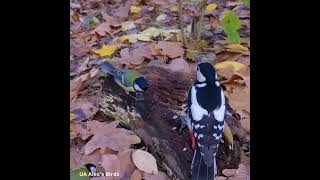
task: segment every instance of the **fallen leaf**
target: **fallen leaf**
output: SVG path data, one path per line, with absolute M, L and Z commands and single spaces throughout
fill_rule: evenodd
M 127 18 L 129 13 L 130 7 L 130 1 L 127 1 L 125 5 L 124 6 L 120 6 L 119 8 L 113 10 L 113 15 L 117 16 L 121 18 Z
M 238 62 L 232 61 L 224 61 L 224 62 L 216 64 L 215 67 L 217 69 L 224 69 L 230 66 L 232 66 L 232 68 L 236 71 L 242 70 L 241 69 L 246 67 L 246 66 Z
M 155 174 L 143 173 L 143 179 L 146 180 L 169 180 L 169 178 L 167 174 L 161 171 L 159 171 L 158 174 Z
M 101 49 L 97 50 L 93 50 L 93 52 L 101 56 L 111 56 L 118 48 L 118 46 L 114 45 L 103 45 Z
M 104 169 L 106 173 L 118 173 L 120 176 L 120 162 L 117 155 L 111 154 L 106 154 L 102 156 L 102 166 Z M 108 176 L 108 180 L 120 179 L 121 178 L 115 175 L 116 176 L 105 175 Z
M 134 172 L 135 166 L 131 158 L 133 150 L 131 149 L 126 149 L 126 150 L 119 152 L 117 156 L 120 163 L 120 178 L 123 179 L 129 179 L 132 173 Z
M 189 74 L 193 74 L 193 68 L 186 62 L 187 61 L 181 58 L 176 58 L 178 59 L 174 59 L 167 65 L 165 65 L 165 68 L 170 69 L 172 71 L 176 72 L 180 72 Z
M 213 3 L 212 3 L 210 4 L 206 7 L 207 12 L 208 11 L 212 11 L 216 9 L 217 8 L 217 4 Z
M 167 56 L 171 58 L 183 57 L 184 53 L 185 50 L 182 47 L 182 43 L 178 42 L 170 42 L 164 41 L 160 41 L 152 47 L 151 48 L 152 55 L 160 55 Z
M 131 131 L 121 128 L 115 128 L 113 124 L 108 124 L 97 121 L 87 121 L 87 129 L 91 131 L 94 135 L 90 141 L 84 147 L 86 156 L 88 154 L 89 154 L 98 148 L 104 148 L 106 147 L 111 149 L 115 151 L 121 151 L 127 149 L 132 144 L 140 143 L 141 139 L 137 136 Z
M 107 24 L 108 23 L 111 27 L 117 27 L 121 26 L 121 24 L 119 20 L 112 16 L 110 16 L 106 13 L 102 12 L 101 15 L 102 13 L 103 18 Z
M 178 9 L 177 5 L 172 5 L 170 8 L 170 10 L 176 12 L 174 11 L 178 11 Z
M 240 162 L 238 169 L 236 170 L 236 174 L 233 176 L 228 178 L 228 180 L 250 180 L 250 168 L 247 166 L 241 163 Z
M 121 42 L 128 41 L 131 43 L 136 43 L 138 40 L 143 41 L 151 41 L 152 38 L 155 38 L 161 35 L 165 37 L 166 38 L 173 34 L 174 33 L 179 33 L 180 30 L 174 29 L 168 30 L 160 29 L 152 27 L 151 27 L 147 29 L 138 34 L 132 34 L 126 35 L 116 38 L 113 39 L 113 41 L 119 41 Z
M 70 113 L 70 121 L 71 121 L 76 118 L 76 114 L 72 113 Z
M 138 40 L 148 42 L 146 41 L 151 41 L 151 40 L 150 36 L 145 35 L 141 34 L 129 34 L 131 35 L 126 35 L 116 38 L 114 38 L 114 41 L 118 41 L 122 42 L 129 41 L 131 43 L 136 43 Z
M 227 177 L 222 176 L 218 176 L 214 179 L 217 180 L 227 180 Z
M 133 21 L 126 21 L 122 23 L 121 24 L 121 30 L 124 31 L 125 31 L 136 28 L 136 27 Z
M 101 36 L 106 36 L 107 34 L 107 33 L 111 35 L 112 35 L 111 31 L 112 31 L 110 27 L 110 26 L 109 22 L 105 22 L 100 24 L 93 30 L 92 29 L 92 34 L 96 33 Z
M 236 173 L 236 169 L 224 169 L 223 171 L 222 169 L 222 174 L 228 177 L 234 176 Z
M 85 125 L 82 123 L 79 123 L 75 124 L 71 124 L 73 128 L 72 129 L 71 131 L 74 133 L 74 138 L 80 136 L 82 140 L 87 140 L 92 134 L 91 132 L 87 132 L 89 131 L 86 129 L 86 125 Z M 72 137 L 71 139 L 73 139 Z
M 131 68 L 138 66 L 144 63 L 145 59 L 152 59 L 152 57 L 150 49 L 148 46 L 144 46 L 137 48 L 130 51 L 129 52 L 129 48 L 125 48 L 121 50 L 120 54 L 121 56 L 120 58 L 116 57 L 115 57 L 110 61 L 114 64 L 120 66 L 125 65 Z
M 138 169 L 145 172 L 154 174 L 158 174 L 158 170 L 156 160 L 151 154 L 145 151 L 141 150 L 136 150 L 136 151 L 132 153 L 132 158 L 134 163 Z
M 249 50 L 248 48 L 240 44 L 230 44 L 224 47 L 228 48 L 227 49 L 227 51 L 241 53 L 247 55 L 250 53 L 248 52 Z
M 99 151 L 95 151 L 89 155 L 83 155 L 83 154 L 79 149 L 72 147 L 70 149 L 70 169 L 76 169 L 80 167 L 83 167 L 84 164 L 91 163 L 96 165 L 97 167 L 100 162 L 101 164 L 102 158 L 102 156 L 100 152 Z
M 246 86 L 241 86 L 237 84 L 233 83 L 228 83 L 224 84 L 226 88 L 225 95 L 228 97 L 230 106 L 234 109 L 238 111 L 243 111 L 243 110 L 249 113 L 250 113 L 250 88 L 249 88 Z
M 156 21 L 164 21 L 166 19 L 167 15 L 165 14 L 159 14 L 161 15 L 157 16 Z
M 71 53 L 73 55 L 79 57 L 83 56 L 88 52 L 89 52 L 92 46 L 92 44 L 87 44 L 78 48 L 73 49 Z
M 132 13 L 140 13 L 141 9 L 140 7 L 135 6 L 131 6 L 130 11 Z
M 76 114 L 77 117 L 74 120 L 80 121 L 91 118 L 93 116 L 97 113 L 98 109 L 94 104 L 90 102 L 85 98 L 78 98 L 78 99 L 70 105 L 71 111 L 72 113 Z
M 141 177 L 141 172 L 139 170 L 135 170 L 132 174 L 130 178 L 130 180 L 141 180 L 142 176 Z

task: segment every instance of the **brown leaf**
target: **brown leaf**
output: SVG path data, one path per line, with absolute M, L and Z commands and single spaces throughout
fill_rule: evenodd
M 229 177 L 228 180 L 250 180 L 250 167 L 245 165 L 241 163 L 240 165 L 239 163 L 239 166 L 236 172 L 236 175 L 232 177 Z
M 76 118 L 74 119 L 77 121 L 81 121 L 90 118 L 96 114 L 99 108 L 95 107 L 99 105 L 96 105 L 91 102 L 90 102 L 85 98 L 78 98 L 77 100 L 70 105 L 71 111 L 72 113 L 76 114 Z
M 96 33 L 101 36 L 106 36 L 108 32 L 109 35 L 112 35 L 110 26 L 109 22 L 105 22 L 100 24 L 93 30 L 92 31 L 93 34 Z
M 223 174 L 228 177 L 234 176 L 236 173 L 236 169 L 224 169 L 223 171 L 222 169 L 222 174 Z
M 183 57 L 185 51 L 182 47 L 182 44 L 179 42 L 172 42 L 164 41 L 160 41 L 152 47 L 151 48 L 152 55 L 162 55 L 167 56 L 171 58 Z
M 227 177 L 222 176 L 218 176 L 214 179 L 217 180 L 227 180 Z
M 123 179 L 129 179 L 131 175 L 135 168 L 135 166 L 131 158 L 131 157 L 133 150 L 131 149 L 127 149 L 123 151 L 118 153 L 118 158 L 120 162 L 120 178 Z
M 115 128 L 113 124 L 108 124 L 96 121 L 87 121 L 87 127 L 94 135 L 90 141 L 85 145 L 85 154 L 89 154 L 98 148 L 102 148 L 106 147 L 111 149 L 115 151 L 120 151 L 130 148 L 128 147 L 132 144 L 140 143 L 141 139 L 137 136 L 131 131 L 121 128 Z
M 92 44 L 88 44 L 84 45 L 78 48 L 74 48 L 71 53 L 72 55 L 80 57 L 83 56 L 88 52 L 89 52 L 92 46 Z
M 83 167 L 84 164 L 91 163 L 97 165 L 102 162 L 102 157 L 100 152 L 99 151 L 95 151 L 89 155 L 83 155 L 83 153 L 79 150 L 75 148 L 71 148 L 70 151 L 70 169 L 76 169 L 80 167 Z
M 250 88 L 249 88 L 246 86 L 241 86 L 234 83 L 233 84 L 229 83 L 228 84 L 224 84 L 226 87 L 225 95 L 228 97 L 230 106 L 234 109 L 238 111 L 242 111 L 242 110 L 246 111 L 250 113 Z
M 165 65 L 164 69 L 165 68 L 169 69 L 175 72 L 180 72 L 188 74 L 192 74 L 195 73 L 194 68 L 192 65 L 188 64 L 185 60 L 181 58 L 176 58 L 178 59 L 174 59 L 168 64 L 170 65 Z
M 136 150 L 136 151 L 132 153 L 132 159 L 134 163 L 138 169 L 145 172 L 154 174 L 158 174 L 158 170 L 156 160 L 151 154 L 146 151 L 140 150 Z
M 76 97 L 78 93 L 82 86 L 84 81 L 87 79 L 88 79 L 89 75 L 88 73 L 86 74 L 84 74 L 75 79 L 71 80 L 70 83 L 70 101 L 74 99 L 75 95 Z
M 132 174 L 130 178 L 130 180 L 141 180 L 142 176 L 140 171 L 139 170 L 135 170 Z
M 159 171 L 158 174 L 155 174 L 143 173 L 143 179 L 146 180 L 169 180 L 169 178 L 167 174 L 161 171 Z
M 117 16 L 121 18 L 125 18 L 128 17 L 129 12 L 130 8 L 130 1 L 127 1 L 125 5 L 120 5 L 119 8 L 115 9 L 114 8 L 113 15 L 116 16 Z
M 73 131 L 72 131 L 75 135 L 75 137 L 69 137 L 72 139 L 78 136 L 78 135 L 80 136 L 82 140 L 86 140 L 88 138 L 93 134 L 87 131 L 89 130 L 87 130 L 85 125 L 82 123 L 78 123 L 80 124 L 72 124 L 73 128 Z
M 111 154 L 106 154 L 102 156 L 102 166 L 106 172 L 111 173 L 119 173 L 120 176 L 120 162 L 117 155 Z M 120 179 L 120 177 L 116 176 L 115 177 L 111 176 L 107 178 L 109 179 L 116 180 Z
M 144 63 L 145 59 L 152 59 L 151 53 L 149 48 L 147 47 L 149 46 L 141 46 L 143 47 L 139 47 L 130 51 L 129 52 L 129 48 L 125 48 L 120 51 L 121 58 L 115 57 L 111 60 L 112 63 L 118 66 L 122 66 L 123 64 L 131 68 L 139 66 Z

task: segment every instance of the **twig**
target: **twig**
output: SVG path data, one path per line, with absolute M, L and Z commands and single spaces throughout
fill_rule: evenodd
M 201 34 L 201 29 L 203 21 L 206 8 L 207 2 L 207 0 L 203 0 L 203 2 L 201 4 L 201 12 L 200 19 L 197 26 L 197 32 L 196 41 L 200 40 Z
M 183 17 L 182 4 L 182 0 L 179 0 L 179 24 L 181 32 L 182 39 L 183 43 L 183 46 L 186 46 L 186 39 L 184 31 Z

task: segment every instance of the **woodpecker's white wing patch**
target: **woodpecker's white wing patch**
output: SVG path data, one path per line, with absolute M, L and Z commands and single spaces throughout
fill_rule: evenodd
M 223 129 L 224 125 L 220 126 L 221 125 L 218 125 L 218 129 L 221 130 Z
M 220 84 L 218 81 L 217 81 L 215 81 L 216 86 L 218 86 L 219 88 Z
M 204 115 L 208 115 L 208 111 L 200 106 L 197 100 L 197 95 L 196 97 L 197 90 L 196 92 L 195 86 L 192 86 L 191 93 L 191 112 L 192 116 L 195 121 L 200 121 Z
M 226 109 L 225 106 L 225 97 L 222 89 L 221 91 L 221 106 L 217 108 L 213 111 L 215 119 L 220 122 L 222 122 L 224 120 L 225 110 Z

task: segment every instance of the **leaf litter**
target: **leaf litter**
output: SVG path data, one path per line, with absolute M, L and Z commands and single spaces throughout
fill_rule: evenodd
M 100 111 L 98 102 L 101 94 L 102 81 L 99 79 L 100 69 L 96 64 L 96 59 L 107 60 L 117 66 L 125 65 L 130 68 L 135 68 L 149 64 L 156 64 L 161 67 L 174 71 L 191 74 L 195 74 L 195 65 L 194 54 L 205 53 L 207 61 L 215 65 L 219 76 L 222 77 L 221 84 L 226 87 L 225 95 L 228 97 L 230 105 L 241 117 L 241 125 L 248 134 L 250 134 L 250 6 L 238 1 L 228 1 L 224 3 L 208 1 L 204 18 L 203 31 L 200 41 L 190 39 L 186 47 L 182 45 L 181 32 L 179 28 L 178 17 L 179 11 L 177 1 L 156 0 L 144 1 L 112 1 L 108 2 L 91 0 L 85 1 L 70 0 L 70 7 L 70 126 L 70 139 L 72 144 L 78 140 L 77 147 L 71 147 L 70 170 L 80 167 L 85 163 L 95 163 L 101 171 L 116 170 L 123 172 L 122 179 L 138 179 L 157 180 L 169 178 L 167 174 L 159 170 L 157 174 L 152 174 L 157 166 L 155 160 L 147 160 L 153 164 L 146 169 L 140 161 L 145 158 L 153 159 L 151 154 L 146 156 L 138 154 L 148 154 L 146 151 L 130 149 L 130 145 L 142 141 L 132 131 L 119 127 L 117 121 L 107 123 L 102 119 L 97 119 L 96 114 Z M 185 27 L 190 27 L 193 17 L 201 15 L 197 1 L 183 2 L 183 12 Z M 248 176 L 248 166 L 241 163 L 235 175 L 231 175 L 235 170 L 224 170 L 225 174 L 229 171 L 229 178 L 240 179 Z M 134 153 L 139 155 L 135 159 L 136 165 L 131 157 Z M 102 177 L 93 177 L 92 179 L 106 179 Z M 222 179 L 227 177 L 216 177 Z

